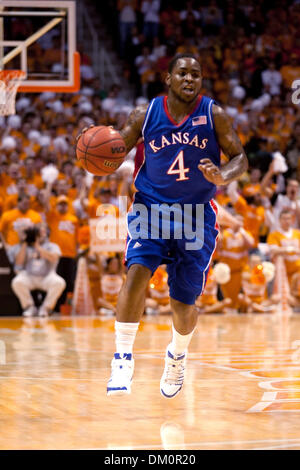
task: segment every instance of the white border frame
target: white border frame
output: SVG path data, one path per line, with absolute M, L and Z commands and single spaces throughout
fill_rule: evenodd
M 68 10 L 67 20 L 68 36 L 68 65 L 69 75 L 67 80 L 24 80 L 22 85 L 33 87 L 41 87 L 45 88 L 50 87 L 66 87 L 73 86 L 75 78 L 74 73 L 74 54 L 76 50 L 76 1 L 61 1 L 31 0 L 33 1 L 25 0 L 1 0 L 1 7 L 20 8 L 18 7 L 31 8 L 46 8 L 49 12 L 49 8 L 66 9 Z M 4 41 L 4 44 L 8 44 L 9 41 Z M 43 16 L 42 10 L 39 16 Z

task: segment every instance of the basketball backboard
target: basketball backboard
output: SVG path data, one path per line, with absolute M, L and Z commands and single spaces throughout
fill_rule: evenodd
M 80 57 L 76 49 L 76 1 L 34 0 L 1 0 L 0 5 L 0 70 L 18 69 L 24 71 L 26 76 L 19 88 L 20 92 L 41 92 L 45 91 L 62 92 L 77 92 L 80 87 Z

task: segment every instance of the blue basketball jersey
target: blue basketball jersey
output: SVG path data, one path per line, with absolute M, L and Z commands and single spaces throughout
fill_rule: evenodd
M 135 185 L 140 194 L 156 202 L 173 204 L 174 203 L 189 204 L 207 203 L 214 197 L 216 189 L 215 185 L 206 180 L 197 166 L 202 158 L 210 158 L 215 165 L 220 166 L 220 149 L 216 138 L 212 113 L 212 106 L 214 102 L 211 98 L 204 96 L 199 96 L 194 110 L 179 123 L 174 121 L 168 110 L 167 103 L 167 96 L 161 96 L 152 100 L 148 107 L 145 117 L 143 128 L 145 155 L 144 161 L 137 174 L 135 181 Z

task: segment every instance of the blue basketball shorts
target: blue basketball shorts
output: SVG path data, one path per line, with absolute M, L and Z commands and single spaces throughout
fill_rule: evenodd
M 133 204 L 127 215 L 128 233 L 125 254 L 125 265 L 129 268 L 136 263 L 149 268 L 152 275 L 159 265 L 167 263 L 168 280 L 170 297 L 185 304 L 193 305 L 199 295 L 203 294 L 212 257 L 216 247 L 219 232 L 217 221 L 217 209 L 214 201 L 212 200 L 204 204 L 180 206 L 154 205 L 137 193 Z

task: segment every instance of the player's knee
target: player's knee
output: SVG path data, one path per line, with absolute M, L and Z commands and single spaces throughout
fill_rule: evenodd
M 146 267 L 142 265 L 136 264 L 134 264 L 129 268 L 126 280 L 126 285 L 127 289 L 131 291 L 135 291 L 137 289 L 146 288 L 150 279 L 152 274 L 149 268 Z
M 171 298 L 170 301 L 171 307 L 174 312 L 181 315 L 182 316 L 188 316 L 192 314 L 194 314 L 195 306 L 196 305 L 192 305 L 186 304 L 173 298 Z

